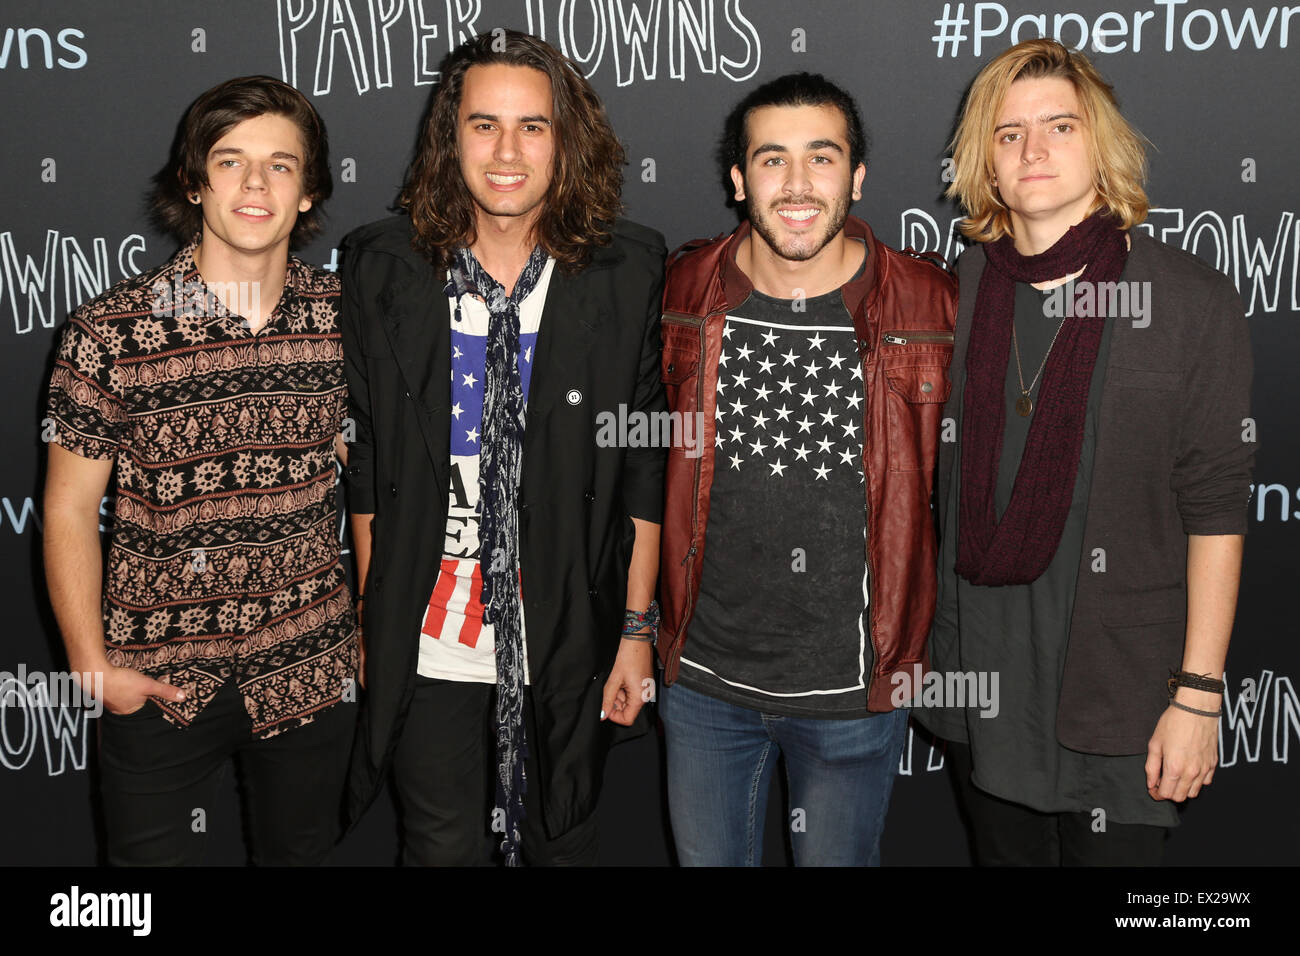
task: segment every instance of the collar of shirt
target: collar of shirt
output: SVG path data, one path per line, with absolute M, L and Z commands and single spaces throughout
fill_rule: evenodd
M 191 314 L 204 318 L 208 324 L 224 322 L 230 334 L 236 336 L 253 335 L 249 321 L 242 315 L 229 311 L 215 290 L 216 284 L 207 284 L 199 273 L 194 257 L 202 236 L 194 236 L 172 259 L 170 267 L 174 303 L 178 314 Z M 300 293 L 307 278 L 308 267 L 294 256 L 288 256 L 283 292 L 266 323 L 256 334 L 264 334 L 273 329 L 286 328 L 286 317 L 297 314 L 301 306 Z M 235 291 L 234 300 L 240 304 L 241 311 L 247 311 L 256 301 L 257 290 L 241 284 Z

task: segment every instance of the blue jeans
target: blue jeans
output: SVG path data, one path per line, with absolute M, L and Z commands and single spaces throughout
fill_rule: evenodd
M 790 796 L 791 845 L 796 866 L 879 866 L 879 842 L 906 732 L 907 712 L 902 710 L 856 719 L 838 720 L 778 716 L 727 703 L 677 684 L 659 690 L 659 711 L 666 732 L 669 809 L 679 862 L 684 866 L 760 866 L 767 799 L 777 756 L 784 755 Z

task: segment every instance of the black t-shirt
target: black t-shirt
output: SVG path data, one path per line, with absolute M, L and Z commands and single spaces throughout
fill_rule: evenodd
M 727 317 L 719 369 L 716 456 L 700 590 L 679 677 L 690 688 L 738 705 L 780 715 L 834 718 L 866 717 L 866 677 L 873 663 L 866 610 L 865 501 L 863 478 L 863 387 L 852 319 L 839 290 L 803 301 L 777 299 L 755 292 Z

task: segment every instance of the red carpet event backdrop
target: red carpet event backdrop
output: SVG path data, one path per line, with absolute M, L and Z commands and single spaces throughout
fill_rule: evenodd
M 629 155 L 624 196 L 628 216 L 662 231 L 670 247 L 735 226 L 713 153 L 726 114 L 755 84 L 799 69 L 823 73 L 857 97 L 874 141 L 862 200 L 853 207 L 886 243 L 960 256 L 955 207 L 940 198 L 952 171 L 945 149 L 963 92 L 983 63 L 1018 40 L 1046 34 L 1084 50 L 1116 89 L 1126 116 L 1151 140 L 1148 233 L 1199 256 L 1232 279 L 1244 300 L 1256 359 L 1252 418 L 1243 422 L 1243 440 L 1259 441 L 1239 610 L 1228 663 L 1219 770 L 1211 787 L 1186 807 L 1166 853 L 1167 863 L 1280 864 L 1300 859 L 1300 778 L 1289 758 L 1300 745 L 1300 644 L 1295 623 L 1300 582 L 1300 221 L 1295 176 L 1299 143 L 1300 7 L 1249 1 L 1199 6 L 1200 0 L 959 2 L 850 0 L 238 0 L 216 3 L 7 0 L 0 12 L 0 196 L 0 435 L 0 549 L 6 629 L 0 648 L 0 814 L 6 822 L 0 864 L 89 864 L 98 859 L 94 711 L 73 698 L 41 571 L 45 396 L 56 332 L 70 310 L 120 280 L 164 262 L 176 248 L 147 222 L 143 200 L 188 103 L 213 84 L 236 75 L 270 74 L 298 86 L 328 123 L 335 188 L 322 236 L 297 254 L 310 263 L 336 270 L 341 239 L 353 227 L 384 216 L 397 195 L 441 57 L 465 39 L 501 26 L 534 32 L 572 57 L 598 90 Z M 965 864 L 969 859 L 941 752 L 916 728 L 905 745 L 883 845 L 886 865 Z M 600 810 L 602 863 L 666 864 L 671 860 L 662 786 L 661 739 L 652 734 L 613 751 Z M 386 865 L 395 861 L 397 841 L 391 801 L 383 797 L 336 853 L 337 862 Z M 227 774 L 218 805 L 205 810 L 210 863 L 243 863 L 232 773 Z M 779 855 L 784 809 L 774 800 L 767 838 Z

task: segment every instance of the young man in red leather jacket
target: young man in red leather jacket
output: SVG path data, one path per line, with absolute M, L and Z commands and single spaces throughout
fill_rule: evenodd
M 663 316 L 663 378 L 672 411 L 701 416 L 703 449 L 672 448 L 669 461 L 660 572 L 663 615 L 659 652 L 665 672 L 660 708 L 667 734 L 670 810 L 679 859 L 685 865 L 755 865 L 760 861 L 766 798 L 777 753 L 785 757 L 791 797 L 792 847 L 797 865 L 873 864 L 906 727 L 905 713 L 894 709 L 892 676 L 922 663 L 935 597 L 935 537 L 929 504 L 952 346 L 955 284 L 941 268 L 885 247 L 847 207 L 861 196 L 867 140 L 853 99 L 820 76 L 796 74 L 770 81 L 741 102 L 728 121 L 724 147 L 737 202 L 745 202 L 749 217 L 731 236 L 684 246 L 669 266 Z

